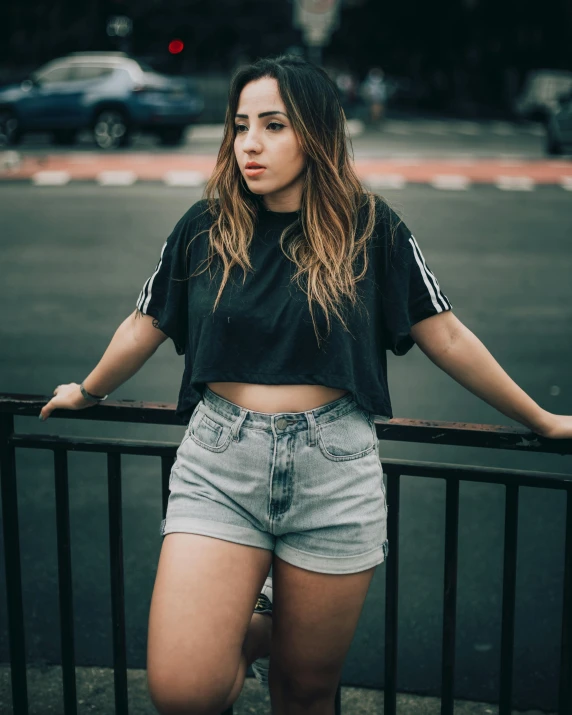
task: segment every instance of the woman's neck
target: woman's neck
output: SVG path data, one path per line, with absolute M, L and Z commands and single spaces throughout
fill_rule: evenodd
M 302 186 L 296 185 L 283 191 L 271 194 L 262 195 L 262 203 L 267 210 L 278 213 L 287 213 L 299 211 L 301 207 L 302 191 Z

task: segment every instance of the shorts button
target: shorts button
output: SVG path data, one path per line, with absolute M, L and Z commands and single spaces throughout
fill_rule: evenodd
M 276 422 L 276 427 L 280 428 L 278 429 L 283 429 L 288 425 L 288 421 L 284 418 L 279 418 Z

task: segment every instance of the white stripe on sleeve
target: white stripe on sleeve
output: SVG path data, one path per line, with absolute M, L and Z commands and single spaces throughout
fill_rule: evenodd
M 147 281 L 142 291 L 140 296 L 140 300 L 142 299 L 145 291 L 147 291 L 147 295 L 139 307 L 141 312 L 145 313 L 149 305 L 150 301 L 152 297 L 152 288 L 154 280 L 160 269 L 162 264 L 163 256 L 165 249 L 167 245 L 167 241 L 165 241 L 161 253 L 159 262 L 155 271 L 152 275 Z
M 452 308 L 448 300 L 441 290 L 437 278 L 428 267 L 421 250 L 413 234 L 410 239 L 417 257 L 417 256 L 421 259 L 425 272 L 432 282 L 436 292 L 436 297 L 445 310 Z
M 434 288 L 424 268 L 423 264 L 417 254 L 412 238 L 408 239 L 411 244 L 414 256 L 419 268 L 421 275 L 429 293 L 432 303 L 436 311 L 439 313 L 443 311 L 442 307 L 437 300 Z

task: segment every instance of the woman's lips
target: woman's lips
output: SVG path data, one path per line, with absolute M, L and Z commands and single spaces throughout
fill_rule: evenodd
M 265 171 L 265 167 L 258 167 L 256 168 L 246 168 L 245 170 L 245 174 L 249 177 L 255 177 L 260 175 Z

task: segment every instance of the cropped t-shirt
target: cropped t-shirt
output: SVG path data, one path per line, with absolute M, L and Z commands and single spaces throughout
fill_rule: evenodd
M 213 220 L 204 199 L 194 204 L 178 222 L 162 247 L 156 268 L 144 284 L 137 301 L 138 310 L 157 319 L 156 326 L 172 340 L 177 353 L 186 357 L 176 413 L 186 424 L 203 394 L 205 383 L 213 381 L 265 384 L 314 384 L 349 390 L 360 407 L 384 420 L 393 417 L 387 378 L 387 350 L 404 356 L 414 344 L 409 332 L 413 324 L 452 307 L 421 252 L 418 242 L 398 216 L 379 199 L 377 203 L 375 229 L 367 245 L 369 264 L 366 276 L 355 284 L 359 299 L 355 307 L 347 301 L 341 311 L 349 333 L 330 309 L 331 332 L 328 336 L 322 307 L 315 301 L 312 308 L 321 339 L 319 347 L 306 294 L 292 278 L 296 267 L 280 247 L 280 236 L 285 227 L 298 219 L 298 213 L 271 212 L 259 207 L 249 254 L 254 271 L 248 271 L 243 285 L 243 269 L 234 265 L 216 310 L 211 312 L 222 279 L 222 263 L 217 255 L 209 269 L 203 270 L 208 256 L 208 229 Z M 192 277 L 198 266 L 202 272 Z M 364 266 L 360 255 L 359 272 Z

